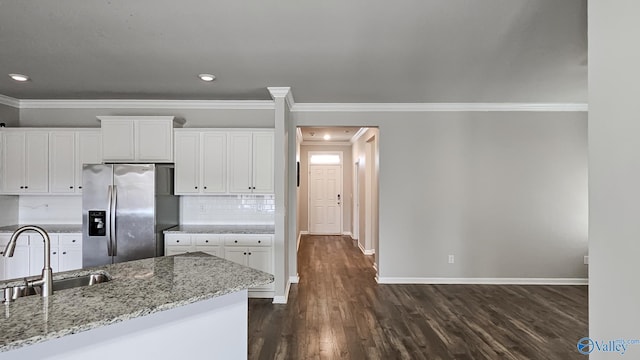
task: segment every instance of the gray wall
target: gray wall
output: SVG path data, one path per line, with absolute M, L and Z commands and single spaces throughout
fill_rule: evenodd
M 17 127 L 19 122 L 19 109 L 8 105 L 0 104 L 0 123 L 5 123 L 7 127 Z
M 589 315 L 590 337 L 595 340 L 624 339 L 640 339 L 640 289 L 638 285 L 640 249 L 640 131 L 638 91 L 640 48 L 629 44 L 636 44 L 640 28 L 637 15 L 640 11 L 640 1 L 589 1 L 589 136 L 590 230 Z M 621 359 L 618 353 L 609 354 L 593 351 L 589 359 Z M 631 345 L 625 355 L 631 358 L 640 358 L 640 345 Z
M 363 113 L 293 112 L 297 126 L 336 125 L 378 126 L 380 131 L 379 146 L 379 276 L 383 278 L 471 278 L 475 277 L 540 278 L 585 278 L 588 272 L 582 257 L 587 254 L 588 205 L 587 200 L 587 128 L 586 113 L 553 112 L 485 112 Z M 456 264 L 447 264 L 448 253 L 456 256 Z
M 274 110 L 249 110 L 187 109 L 20 109 L 20 126 L 25 127 L 99 127 L 100 123 L 95 116 L 106 115 L 170 115 L 186 121 L 183 127 L 207 127 L 274 128 Z
M 333 146 L 325 145 L 304 145 L 304 142 L 301 147 L 300 162 L 301 168 L 299 194 L 299 221 L 300 231 L 308 231 L 308 197 L 309 195 L 308 190 L 309 172 L 308 155 L 309 151 L 342 151 L 343 155 L 343 201 L 342 232 L 351 232 L 351 213 L 352 191 L 353 183 L 352 176 L 353 170 L 352 151 L 351 146 L 347 146 L 337 145 Z

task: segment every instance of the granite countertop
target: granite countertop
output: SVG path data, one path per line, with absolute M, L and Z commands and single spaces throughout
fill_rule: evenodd
M 275 234 L 275 225 L 179 225 L 163 231 L 166 234 L 187 233 L 194 234 L 268 234 Z
M 42 228 L 48 233 L 82 233 L 82 224 L 15 224 L 11 225 L 5 226 L 0 227 L 0 233 L 13 233 L 19 228 L 23 226 L 29 225 L 33 225 L 38 226 Z
M 4 310 L 4 316 L 0 316 L 0 352 L 7 351 L 115 323 L 174 308 L 273 282 L 273 275 L 256 270 L 213 256 L 202 253 L 191 253 L 180 255 L 146 259 L 55 274 L 54 279 L 82 276 L 91 273 L 105 273 L 111 281 L 94 285 L 58 291 L 46 299 L 36 295 L 19 298 L 14 302 L 0 305 Z M 22 281 L 0 281 L 0 289 L 22 283 Z

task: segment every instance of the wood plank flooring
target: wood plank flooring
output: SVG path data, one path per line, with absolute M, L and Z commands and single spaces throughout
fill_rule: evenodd
M 364 256 L 350 238 L 338 236 L 303 236 L 298 255 L 300 283 L 291 287 L 288 305 L 273 305 L 270 299 L 249 299 L 249 359 L 541 359 L 586 359 L 576 349 L 577 340 L 588 335 L 588 290 L 586 286 L 509 286 L 487 285 L 377 285 L 371 257 Z

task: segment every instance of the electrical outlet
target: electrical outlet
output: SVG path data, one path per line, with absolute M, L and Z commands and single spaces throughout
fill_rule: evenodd
M 448 262 L 449 264 L 453 264 L 455 260 L 454 257 L 454 255 L 448 255 Z
M 584 256 L 584 264 L 587 265 L 589 264 L 589 256 Z

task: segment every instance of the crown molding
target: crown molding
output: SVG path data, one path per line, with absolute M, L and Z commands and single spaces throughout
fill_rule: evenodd
M 15 98 L 3 95 L 0 94 L 0 104 L 13 107 L 15 108 L 19 108 L 20 104 L 20 100 Z
M 97 100 L 18 100 L 19 108 L 32 109 L 58 109 L 62 108 L 83 109 L 93 108 L 112 109 L 203 109 L 207 110 L 214 109 L 241 110 L 274 110 L 274 103 L 270 100 L 123 100 L 99 99 Z
M 274 100 L 278 97 L 284 97 L 290 109 L 294 108 L 295 102 L 292 93 L 292 92 L 290 87 L 267 87 L 267 88 L 271 95 Z
M 292 112 L 501 112 L 509 111 L 518 112 L 530 111 L 533 112 L 588 112 L 588 105 L 585 103 L 297 103 L 292 108 Z

